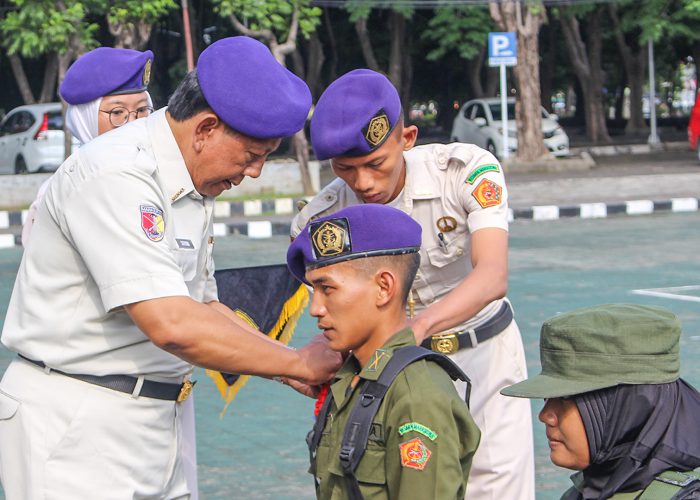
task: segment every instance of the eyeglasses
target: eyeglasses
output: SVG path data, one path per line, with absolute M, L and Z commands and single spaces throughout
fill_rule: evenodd
M 108 111 L 106 110 L 98 110 L 101 112 L 108 114 L 111 125 L 115 127 L 120 127 L 128 122 L 132 114 L 134 114 L 136 119 L 147 117 L 154 111 L 154 108 L 150 106 L 145 106 L 139 108 L 134 111 L 131 111 L 124 107 L 116 107 Z

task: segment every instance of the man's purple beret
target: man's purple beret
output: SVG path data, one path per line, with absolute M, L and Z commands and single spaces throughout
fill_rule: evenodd
M 332 83 L 320 97 L 311 120 L 311 141 L 317 160 L 323 160 L 341 156 L 362 156 L 371 153 L 382 145 L 394 129 L 401 115 L 401 102 L 396 88 L 384 75 L 368 69 L 358 69 L 347 73 Z
M 374 256 L 389 255 L 396 255 L 419 252 L 421 244 L 421 226 L 409 216 L 400 210 L 382 204 L 364 204 L 347 207 L 327 216 L 310 221 L 288 248 L 287 263 L 290 270 L 295 277 L 304 282 L 306 269 L 323 267 L 344 261 Z
M 69 104 L 74 105 L 86 103 L 103 96 L 136 93 L 146 91 L 149 83 L 153 58 L 153 52 L 149 50 L 142 52 L 136 50 L 106 47 L 100 47 L 82 55 L 69 67 L 59 89 L 60 96 Z
M 259 41 L 243 36 L 220 39 L 202 51 L 197 64 L 197 75 L 203 94 L 213 111 L 228 125 L 235 130 L 248 136 L 261 139 L 287 137 L 303 128 L 311 105 L 311 94 L 306 83 L 276 61 L 268 48 Z

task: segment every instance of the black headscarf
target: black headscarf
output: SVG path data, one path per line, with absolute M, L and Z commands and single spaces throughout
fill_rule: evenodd
M 670 384 L 623 385 L 578 395 L 573 398 L 581 415 L 589 443 L 590 466 L 583 470 L 583 487 L 580 491 L 583 499 L 606 499 L 618 492 L 629 492 L 643 489 L 660 473 L 667 470 L 688 471 L 700 466 L 700 393 L 681 379 Z

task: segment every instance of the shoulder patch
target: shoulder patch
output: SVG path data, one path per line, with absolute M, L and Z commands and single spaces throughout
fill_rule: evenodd
M 147 237 L 152 241 L 157 242 L 162 240 L 164 236 L 165 224 L 162 210 L 150 205 L 140 205 L 141 221 L 141 226 Z
M 427 464 L 431 456 L 431 453 L 427 446 L 424 444 L 420 438 L 415 438 L 411 440 L 400 444 L 399 447 L 400 448 L 401 464 L 404 467 L 411 468 L 422 471 Z
M 437 438 L 437 434 L 429 428 L 417 422 L 411 422 L 403 425 L 399 427 L 398 431 L 401 436 L 407 433 L 412 431 L 417 432 L 423 435 L 431 440 L 435 440 Z
M 502 195 L 502 187 L 492 181 L 484 178 L 476 187 L 473 191 L 472 195 L 482 208 L 486 208 L 499 205 L 501 203 Z
M 473 170 L 467 178 L 465 183 L 473 184 L 477 178 L 484 174 L 488 172 L 501 172 L 498 166 L 494 164 L 490 164 L 488 165 L 484 165 L 480 166 Z
M 382 349 L 377 349 L 373 354 L 365 369 L 366 371 L 371 372 L 375 372 L 378 368 L 380 361 L 387 356 L 387 352 Z

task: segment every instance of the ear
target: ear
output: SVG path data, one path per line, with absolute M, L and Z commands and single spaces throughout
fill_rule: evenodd
M 223 127 L 223 123 L 217 115 L 211 112 L 204 112 L 197 114 L 194 118 L 195 126 L 193 130 L 193 147 L 196 153 L 200 153 L 204 148 L 206 142 L 213 134 L 217 133 L 219 128 Z
M 402 143 L 404 151 L 410 150 L 415 144 L 417 139 L 418 129 L 415 125 L 411 125 L 403 128 L 402 133 Z
M 380 269 L 375 276 L 375 280 L 377 287 L 377 294 L 376 301 L 377 307 L 381 307 L 385 306 L 391 302 L 397 293 L 397 288 L 399 283 L 395 274 L 391 271 L 387 269 Z

